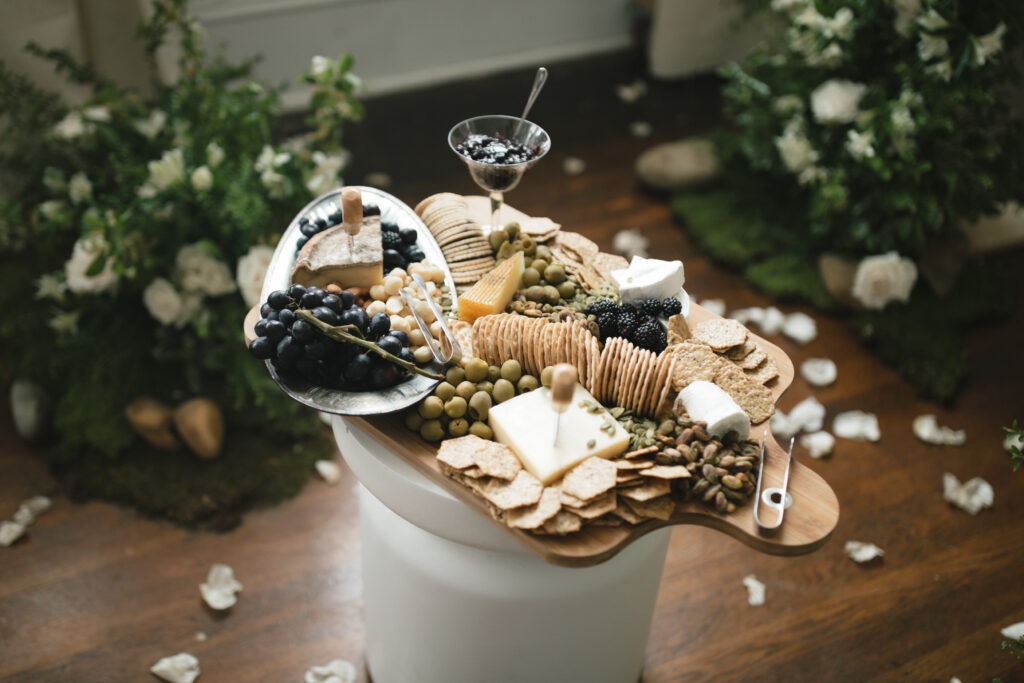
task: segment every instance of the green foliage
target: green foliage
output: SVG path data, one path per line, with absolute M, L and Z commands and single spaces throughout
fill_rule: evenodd
M 84 107 L 71 107 L 0 64 L 0 242 L 0 351 L 11 372 L 44 385 L 56 401 L 53 457 L 55 463 L 107 462 L 147 451 L 124 419 L 124 405 L 137 395 L 153 395 L 172 404 L 198 394 L 210 396 L 226 411 L 230 441 L 248 433 L 307 436 L 316 429 L 309 412 L 279 392 L 261 363 L 251 360 L 242 338 L 241 323 L 258 290 L 259 256 L 265 255 L 297 211 L 313 197 L 338 185 L 348 156 L 341 146 L 343 124 L 362 115 L 350 55 L 337 60 L 318 58 L 303 79 L 315 83 L 313 108 L 332 107 L 332 114 L 319 113 L 310 134 L 277 145 L 270 135 L 279 114 L 278 96 L 252 80 L 253 59 L 235 65 L 205 51 L 198 25 L 187 16 L 185 0 L 159 0 L 140 31 L 153 71 L 155 95 L 151 102 L 109 81 L 64 52 L 31 45 L 26 50 L 49 61 L 72 81 L 92 86 L 93 94 Z M 154 54 L 173 34 L 180 40 L 179 79 L 170 85 L 157 82 Z
M 757 287 L 770 295 L 779 299 L 801 300 L 826 310 L 835 308 L 836 303 L 823 284 L 816 264 L 809 262 L 799 254 L 791 253 L 782 253 L 746 267 L 745 274 L 748 280 Z
M 1003 428 L 1007 433 L 1007 439 L 1011 441 L 1009 452 L 1014 472 L 1016 472 L 1024 462 L 1024 451 L 1021 450 L 1020 443 L 1024 443 L 1024 430 L 1018 425 L 1018 421 L 1014 420 L 1010 428 Z M 1024 639 L 1022 639 L 1022 645 L 1024 645 Z
M 672 201 L 673 212 L 699 242 L 708 255 L 716 261 L 736 267 L 744 266 L 769 254 L 775 245 L 770 233 L 771 228 L 758 216 L 744 210 L 743 205 L 734 200 L 732 193 L 724 190 L 705 192 L 690 192 L 678 195 Z

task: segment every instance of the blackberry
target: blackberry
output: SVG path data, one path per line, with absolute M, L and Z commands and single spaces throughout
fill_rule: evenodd
M 390 221 L 385 221 L 387 222 L 382 222 L 381 227 L 382 232 L 392 232 L 398 234 L 400 233 L 400 228 L 398 224 L 394 222 Z
M 613 305 L 612 310 L 607 310 L 597 314 L 596 320 L 600 330 L 602 341 L 605 339 L 618 333 L 618 314 Z
M 661 302 L 656 298 L 647 298 L 642 303 L 641 310 L 651 316 L 657 316 L 661 314 L 662 310 Z
M 597 299 L 588 305 L 585 310 L 585 314 L 599 316 L 603 313 L 610 312 L 615 312 L 617 308 L 616 304 L 611 299 Z
M 640 316 L 633 307 L 628 305 L 621 307 L 618 311 L 618 335 L 631 340 L 633 334 L 640 322 Z
M 634 333 L 632 340 L 635 344 L 645 349 L 658 353 L 664 350 L 667 344 L 666 335 L 661 325 L 656 322 L 646 322 L 639 326 Z
M 379 206 L 375 204 L 363 204 L 362 210 L 363 216 L 371 216 L 380 215 L 381 212 Z
M 418 236 L 418 234 L 416 230 L 412 228 L 404 228 L 399 231 L 402 242 L 408 245 L 411 245 L 416 243 Z
M 382 231 L 381 235 L 382 237 L 382 245 L 384 249 L 399 250 L 403 245 L 400 233 L 392 231 Z
M 663 300 L 661 305 L 662 311 L 665 317 L 671 317 L 669 316 L 680 314 L 682 306 L 680 300 L 674 297 L 668 297 Z

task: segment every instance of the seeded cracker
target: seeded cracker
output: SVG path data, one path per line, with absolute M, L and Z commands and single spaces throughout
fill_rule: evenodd
M 616 486 L 619 486 L 633 482 L 639 482 L 644 479 L 638 472 L 620 471 L 617 476 L 616 481 Z
M 728 365 L 715 376 L 713 381 L 731 396 L 734 400 L 748 415 L 752 424 L 757 424 L 771 417 L 774 411 L 774 400 L 771 390 L 746 375 L 734 366 Z
M 693 330 L 694 338 L 706 344 L 716 351 L 723 352 L 733 347 L 741 345 L 747 340 L 748 332 L 746 327 L 736 320 L 719 318 L 712 318 L 699 323 Z
M 571 508 L 581 508 L 588 504 L 587 503 L 571 495 L 560 489 L 560 502 L 565 506 Z
M 506 520 L 509 527 L 524 529 L 536 529 L 555 516 L 562 509 L 557 488 L 548 487 L 544 489 L 540 499 L 536 504 L 507 511 Z
M 481 495 L 501 510 L 508 510 L 536 504 L 540 500 L 544 488 L 541 482 L 524 470 L 521 470 L 510 483 L 499 479 L 491 479 L 484 483 L 480 490 Z
M 554 517 L 544 523 L 543 529 L 547 534 L 562 536 L 579 531 L 582 525 L 582 520 L 576 515 L 561 509 Z
M 593 520 L 589 520 L 588 524 L 594 526 L 618 527 L 623 525 L 623 520 L 613 513 L 609 513 Z
M 724 367 L 732 367 L 729 363 L 716 354 L 706 345 L 690 342 L 684 342 L 676 347 L 675 354 L 676 358 L 672 381 L 673 389 L 677 392 L 696 380 L 712 381 L 717 373 Z
M 593 263 L 593 267 L 601 278 L 606 281 L 612 281 L 611 273 L 615 270 L 626 269 L 629 264 L 628 260 L 621 256 L 602 252 L 595 257 Z
M 740 369 L 753 371 L 759 367 L 767 358 L 767 354 L 759 348 L 757 348 L 740 361 L 733 361 Z
M 670 493 L 671 489 L 671 485 L 670 481 L 662 479 L 652 479 L 649 482 L 639 486 L 625 488 L 618 491 L 619 496 L 639 501 L 646 501 Z
M 464 470 L 475 465 L 475 454 L 484 440 L 472 435 L 469 435 L 454 439 L 449 439 L 442 441 L 437 453 L 437 461 L 455 470 Z
M 611 461 L 602 458 L 590 457 L 568 472 L 564 477 L 562 483 L 562 489 L 567 493 L 583 501 L 589 501 L 611 489 L 615 486 L 617 468 Z
M 772 357 L 768 356 L 762 365 L 752 372 L 747 372 L 746 375 L 751 381 L 764 385 L 776 378 L 779 374 L 777 363 Z
M 619 503 L 615 510 L 612 511 L 612 514 L 621 518 L 630 524 L 636 525 L 643 522 L 644 518 L 632 511 L 627 504 L 626 499 L 620 499 Z
M 591 501 L 585 505 L 571 510 L 580 517 L 588 520 L 596 518 L 614 510 L 617 505 L 617 497 L 615 491 L 610 491 Z
M 666 466 L 657 465 L 648 469 L 642 470 L 638 473 L 643 476 L 669 480 L 673 479 L 688 478 L 692 475 L 684 465 Z
M 474 466 L 464 470 L 460 474 L 464 477 L 478 479 L 486 476 L 483 472 L 479 467 Z
M 675 503 L 670 496 L 663 496 L 646 501 L 639 501 L 628 499 L 625 501 L 630 509 L 639 516 L 646 519 L 651 518 L 667 521 L 670 520 L 675 508 Z
M 748 338 L 744 343 L 726 351 L 725 356 L 731 360 L 738 361 L 743 359 L 757 348 L 757 344 L 753 340 Z
M 654 461 L 647 459 L 626 459 L 622 459 L 614 460 L 612 461 L 620 471 L 637 470 L 647 469 L 654 466 Z
M 475 463 L 486 475 L 506 480 L 513 480 L 522 469 L 522 465 L 511 449 L 504 445 L 477 437 L 473 437 L 480 443 L 474 455 Z M 472 435 L 460 438 L 465 439 Z
M 688 340 L 693 336 L 685 317 L 681 313 L 668 317 L 667 342 L 669 346 Z

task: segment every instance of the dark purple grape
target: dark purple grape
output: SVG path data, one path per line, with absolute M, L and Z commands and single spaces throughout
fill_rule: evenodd
M 403 347 L 400 341 L 392 335 L 388 334 L 380 338 L 377 342 L 378 347 L 387 352 L 396 355 L 400 352 Z
M 313 309 L 322 305 L 324 296 L 323 292 L 317 288 L 310 288 L 302 297 L 300 301 L 301 307 L 307 309 Z
M 360 354 L 351 358 L 343 369 L 345 379 L 349 382 L 354 383 L 359 383 L 365 380 L 369 374 L 372 367 L 372 362 L 366 354 Z
M 339 296 L 341 297 L 342 306 L 343 310 L 349 308 L 355 304 L 355 297 L 353 292 L 347 290 L 343 290 Z
M 340 316 L 340 325 L 354 325 L 358 326 L 359 316 L 357 312 L 358 307 L 353 307 L 344 311 Z
M 315 360 L 323 360 L 329 357 L 333 349 L 331 341 L 324 337 L 320 337 L 305 344 L 304 349 L 306 357 Z
M 358 307 L 349 310 L 354 310 L 356 317 L 356 324 L 364 335 L 365 335 L 369 327 L 370 320 L 369 316 L 364 309 Z
M 391 323 L 388 314 L 382 312 L 373 315 L 370 321 L 368 332 L 369 336 L 375 339 L 381 337 L 389 331 Z
M 383 266 L 392 268 L 399 267 L 403 260 L 401 254 L 397 251 L 393 249 L 383 249 Z
M 254 331 L 257 336 L 266 336 L 266 331 L 267 320 L 262 319 L 256 322 L 254 327 Z
M 308 238 L 318 233 L 318 229 L 316 225 L 308 223 L 301 226 L 299 231 Z
M 249 348 L 250 352 L 255 358 L 264 360 L 273 357 L 275 350 L 275 343 L 265 336 L 259 336 L 250 343 Z
M 302 216 L 301 216 L 298 222 L 299 225 L 302 226 L 309 224 L 309 220 L 308 216 L 304 215 Z
M 399 340 L 403 347 L 408 347 L 410 343 L 407 333 L 401 330 L 392 330 L 389 334 Z
M 328 227 L 328 223 L 326 219 L 321 217 L 316 219 L 314 223 L 318 230 L 318 231 L 322 231 Z
M 398 368 L 393 364 L 385 362 L 381 364 L 376 364 L 372 371 L 371 380 L 373 388 L 384 388 L 392 386 L 397 383 L 400 375 Z
M 271 310 L 268 314 L 264 316 L 264 320 L 275 320 L 275 321 L 279 319 L 279 311 Z
M 306 292 L 306 288 L 300 284 L 294 284 L 289 287 L 288 292 L 289 296 L 295 301 L 299 301 Z
M 301 319 L 297 319 L 293 324 L 291 328 L 291 333 L 294 338 L 303 342 L 312 340 L 318 335 L 313 325 Z
M 404 228 L 400 230 L 400 237 L 402 242 L 407 245 L 411 245 L 416 243 L 418 236 L 418 232 L 413 228 Z
M 416 364 L 415 356 L 412 351 L 408 348 L 404 348 L 396 355 L 401 359 L 412 364 Z
M 306 244 L 310 238 L 306 236 L 301 236 L 296 242 L 296 250 L 301 250 Z
M 296 314 L 291 310 L 286 308 L 280 311 L 278 315 L 278 320 L 286 326 L 284 327 L 291 327 L 297 318 Z
M 339 315 L 330 309 L 324 306 L 319 306 L 312 310 L 314 317 L 329 325 L 334 326 L 339 325 Z
M 390 221 L 382 222 L 381 227 L 382 232 L 389 232 L 398 233 L 400 232 L 400 228 L 397 223 Z
M 325 294 L 322 300 L 322 305 L 330 309 L 339 314 L 343 311 L 343 307 L 341 297 L 335 294 Z
M 287 329 L 284 324 L 279 320 L 266 321 L 264 329 L 266 338 L 267 336 L 272 342 L 277 342 L 287 335 Z
M 337 209 L 328 216 L 328 221 L 330 225 L 337 225 L 343 222 L 343 213 L 341 209 Z
M 260 313 L 262 318 L 267 318 L 271 313 L 275 312 L 273 308 L 267 303 L 261 304 Z
M 406 257 L 409 263 L 416 263 L 422 261 L 426 259 L 425 253 L 421 249 L 417 248 L 410 248 L 405 254 Z
M 285 336 L 277 343 L 276 357 L 283 363 L 287 365 L 292 365 L 303 355 L 303 345 L 290 336 Z

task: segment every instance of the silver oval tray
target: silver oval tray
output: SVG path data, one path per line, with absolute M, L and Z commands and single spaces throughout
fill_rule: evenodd
M 347 391 L 316 386 L 301 379 L 281 376 L 270 361 L 266 361 L 267 369 L 279 387 L 294 400 L 320 411 L 342 415 L 364 416 L 394 412 L 413 405 L 432 392 L 439 381 L 418 375 L 387 389 L 375 391 Z M 409 206 L 389 193 L 369 186 L 349 186 L 361 190 L 364 204 L 377 204 L 381 211 L 381 220 L 395 223 L 404 228 L 415 228 L 418 234 L 417 244 L 431 262 L 442 269 L 452 302 L 452 310 L 456 310 L 457 302 L 456 288 L 442 251 L 423 222 Z M 322 205 L 335 204 L 340 207 L 340 196 L 344 188 L 340 187 L 315 199 L 304 207 L 293 219 L 278 242 L 265 279 L 260 301 L 265 302 L 270 292 L 288 287 L 291 283 L 291 273 L 296 256 L 298 240 L 302 237 L 299 225 L 301 217 Z M 429 370 L 443 374 L 444 368 L 435 362 L 427 366 Z

